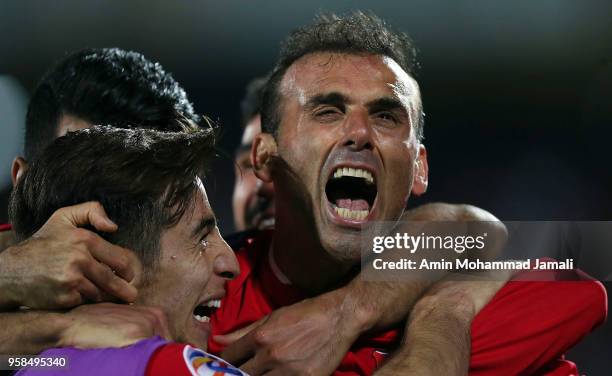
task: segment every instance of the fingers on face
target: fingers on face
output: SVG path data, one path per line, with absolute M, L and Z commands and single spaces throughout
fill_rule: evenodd
M 89 245 L 89 248 L 93 257 L 100 262 L 107 265 L 119 276 L 130 283 L 140 271 L 139 261 L 133 252 L 125 248 L 113 244 L 96 235 L 96 238 L 91 241 Z
M 134 302 L 138 293 L 136 288 L 114 273 L 110 267 L 91 258 L 90 262 L 83 266 L 83 271 L 86 277 L 96 285 L 109 294 L 127 302 Z
M 134 253 L 122 247 L 111 244 L 93 232 L 83 229 L 77 229 L 73 231 L 77 243 L 81 243 L 85 248 L 84 252 L 85 256 L 80 262 L 84 274 L 97 286 L 104 291 L 126 302 L 134 302 L 137 296 L 137 289 L 129 283 L 134 280 L 141 269 L 140 264 Z

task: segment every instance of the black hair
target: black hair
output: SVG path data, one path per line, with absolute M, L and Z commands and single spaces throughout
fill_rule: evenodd
M 140 53 L 114 48 L 80 50 L 67 56 L 46 73 L 34 91 L 29 104 L 26 117 L 25 146 L 25 158 L 30 160 L 55 138 L 61 116 L 66 114 L 75 116 L 92 124 L 112 124 L 117 127 L 141 127 L 167 131 L 180 131 L 186 122 L 177 120 L 183 118 L 196 125 L 202 120 L 195 112 L 184 90 L 160 64 L 147 59 Z
M 134 250 L 146 268 L 155 264 L 159 254 L 159 241 L 162 230 L 177 223 L 191 204 L 196 187 L 196 177 L 203 177 L 205 166 L 214 153 L 215 136 L 212 128 L 188 132 L 162 132 L 145 129 L 123 129 L 106 126 L 95 126 L 88 129 L 68 133 L 52 142 L 31 163 L 11 194 L 9 209 L 10 219 L 18 239 L 26 239 L 33 235 L 49 218 L 58 209 L 88 201 L 100 201 L 109 216 L 119 227 L 115 233 L 99 234 L 112 242 Z
M 256 77 L 249 82 L 246 88 L 245 96 L 241 102 L 241 106 L 242 126 L 245 127 L 252 118 L 257 115 L 260 114 L 263 96 L 263 92 L 268 79 L 268 75 L 260 77 Z
M 264 90 L 261 113 L 262 117 L 262 131 L 277 136 L 280 123 L 279 107 L 281 99 L 279 89 L 280 83 L 287 70 L 295 61 L 308 54 L 319 52 L 335 52 L 340 53 L 380 55 L 390 57 L 405 71 L 409 74 L 414 75 L 418 65 L 416 61 L 416 50 L 410 38 L 404 33 L 392 31 L 383 20 L 373 14 L 356 11 L 344 18 L 333 14 L 323 14 L 316 17 L 313 23 L 291 32 L 281 45 L 279 57 Z M 422 139 L 423 113 L 419 108 L 419 117 L 415 128 L 418 140 Z

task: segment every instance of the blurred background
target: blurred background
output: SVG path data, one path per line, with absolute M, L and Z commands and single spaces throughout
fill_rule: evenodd
M 67 52 L 87 47 L 117 47 L 136 50 L 161 63 L 184 86 L 198 111 L 214 118 L 223 128 L 222 148 L 227 155 L 217 161 L 207 187 L 224 233 L 232 232 L 231 195 L 233 184 L 232 155 L 241 135 L 239 105 L 247 81 L 271 69 L 280 40 L 293 28 L 308 23 L 318 11 L 346 12 L 355 9 L 372 10 L 396 28 L 409 33 L 419 49 L 421 67 L 416 78 L 421 85 L 426 116 L 425 143 L 428 149 L 430 170 L 430 192 L 413 203 L 432 201 L 465 202 L 485 208 L 504 220 L 612 220 L 612 158 L 610 150 L 612 119 L 612 2 L 557 0 L 527 1 L 336 1 L 150 1 L 0 1 L 0 222 L 6 222 L 6 198 L 10 190 L 10 165 L 13 157 L 21 153 L 24 115 L 29 94 L 44 71 Z M 607 374 L 612 364 L 612 331 L 609 324 L 582 343 L 571 355 L 585 374 Z

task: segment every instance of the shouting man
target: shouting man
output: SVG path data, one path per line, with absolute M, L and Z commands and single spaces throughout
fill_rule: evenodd
M 405 211 L 410 196 L 424 194 L 428 183 L 427 153 L 423 141 L 423 113 L 419 86 L 413 77 L 414 49 L 406 35 L 390 31 L 379 18 L 358 12 L 347 17 L 321 16 L 315 23 L 291 33 L 282 46 L 279 59 L 266 85 L 261 110 L 262 133 L 254 138 L 251 159 L 256 176 L 265 182 L 274 184 L 276 206 L 274 231 L 263 231 L 246 238 L 237 253 L 242 275 L 228 283 L 228 295 L 212 319 L 213 334 L 232 334 L 214 336 L 209 348 L 216 350 L 251 374 L 305 372 L 320 375 L 370 374 L 390 358 L 378 373 L 393 375 L 414 371 L 411 356 L 416 352 L 432 374 L 464 373 L 468 368 L 475 374 L 514 374 L 540 372 L 549 368 L 572 373 L 573 363 L 560 360 L 565 351 L 605 317 L 605 293 L 597 282 L 509 282 L 472 322 L 478 310 L 474 306 L 449 314 L 465 325 L 464 332 L 472 334 L 471 358 L 453 358 L 445 348 L 457 346 L 443 328 L 454 320 L 440 320 L 428 333 L 441 333 L 430 339 L 439 346 L 413 349 L 410 335 L 423 326 L 415 324 L 415 316 L 409 319 L 403 344 L 398 330 L 385 331 L 398 327 L 430 283 L 368 283 L 355 276 L 360 260 L 361 230 L 379 221 L 394 222 L 418 217 L 422 213 Z M 495 218 L 474 208 L 444 207 L 432 218 L 490 220 Z M 415 311 L 436 312 L 470 300 L 446 298 L 422 300 Z M 469 334 L 460 346 L 470 349 Z M 540 320 L 529 320 L 546 312 Z

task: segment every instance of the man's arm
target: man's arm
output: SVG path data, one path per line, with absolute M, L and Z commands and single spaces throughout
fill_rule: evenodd
M 392 282 L 368 282 L 357 276 L 348 284 L 338 289 L 278 310 L 249 327 L 227 336 L 216 337 L 217 342 L 230 345 L 221 356 L 231 362 L 238 365 L 248 373 L 255 375 L 271 369 L 280 369 L 288 374 L 303 372 L 318 375 L 328 375 L 335 370 L 354 341 L 362 334 L 369 331 L 379 331 L 388 328 L 405 320 L 417 300 L 435 281 L 431 280 Z M 406 214 L 403 220 L 476 221 L 490 221 L 493 230 L 505 233 L 505 229 L 500 221 L 497 229 L 495 223 L 497 219 L 489 213 L 469 205 L 428 204 Z
M 14 311 L 0 314 L 0 353 L 28 354 L 37 353 L 46 348 L 66 344 L 82 346 L 92 346 L 109 342 L 119 345 L 134 337 L 134 333 L 151 333 L 149 329 L 138 331 L 128 324 L 109 326 L 105 324 L 104 318 L 89 314 L 92 306 L 75 309 L 70 313 L 48 312 L 27 310 L 15 311 L 21 306 L 37 309 L 60 309 L 69 308 L 87 301 L 119 300 L 134 301 L 138 292 L 131 283 L 140 276 L 140 265 L 132 252 L 109 243 L 94 233 L 77 226 L 90 225 L 100 231 L 112 232 L 118 228 L 109 220 L 101 205 L 93 201 L 57 210 L 39 231 L 29 239 L 8 248 L 0 253 L 0 310 Z M 97 339 L 91 334 L 98 327 L 117 330 Z M 84 327 L 85 319 L 90 320 L 90 326 L 81 334 L 69 329 Z M 145 328 L 139 318 L 132 322 Z M 122 335 L 118 334 L 119 330 L 129 330 Z M 98 306 L 95 310 L 100 311 L 105 306 Z
M 22 312 L 0 313 L 0 325 L 3 329 L 0 332 L 0 353 L 5 354 L 36 354 L 47 348 L 56 347 L 60 339 L 62 330 L 66 327 L 67 321 L 62 313 L 47 312 L 41 311 L 24 311 Z
M 69 346 L 80 348 L 116 347 L 125 346 L 155 335 L 170 339 L 170 334 L 165 316 L 160 309 L 151 307 L 123 305 L 107 303 L 80 306 L 66 313 L 28 310 L 9 313 L 0 313 L 0 350 L 0 354 L 37 354 L 48 348 Z
M 474 318 L 480 311 L 504 285 L 513 273 L 509 271 L 500 271 L 496 273 L 483 273 L 478 276 L 449 275 L 432 287 L 415 305 L 405 326 L 405 334 L 400 347 L 389 361 L 375 373 L 376 376 L 407 375 L 443 375 L 456 376 L 467 375 L 470 361 L 471 347 L 471 326 Z
M 606 292 L 601 284 L 578 270 L 561 272 L 535 270 L 519 273 L 509 283 L 505 282 L 513 273 L 501 271 L 491 275 L 495 280 L 483 281 L 461 281 L 453 276 L 454 281 L 440 281 L 418 301 L 410 315 L 402 345 L 390 360 L 377 372 L 376 376 L 391 375 L 463 375 L 467 374 L 483 376 L 506 374 L 552 374 L 562 368 L 565 375 L 569 374 L 566 367 L 574 367 L 571 363 L 561 361 L 563 354 L 606 318 Z
M 370 331 L 378 331 L 386 329 L 406 319 L 413 306 L 426 290 L 432 286 L 437 280 L 429 277 L 416 279 L 412 281 L 373 282 L 362 279 L 359 275 L 346 286 L 336 291 L 337 295 L 345 297 L 349 302 L 348 307 L 356 312 L 363 329 Z M 501 250 L 507 237 L 507 231 L 504 224 L 490 213 L 482 209 L 470 205 L 460 204 L 433 203 L 423 205 L 409 211 L 402 217 L 402 221 L 408 222 L 412 221 L 419 222 L 435 221 L 456 222 L 478 222 L 478 230 L 490 233 L 489 239 L 495 239 L 495 244 L 488 245 L 486 254 L 481 254 L 483 259 L 495 257 Z M 390 259 L 399 259 L 395 254 L 405 257 L 405 250 L 392 249 L 388 251 Z M 444 273 L 440 273 L 439 279 L 444 277 Z M 365 269 L 361 274 L 368 273 Z
M 455 295 L 450 294 L 446 296 L 441 296 L 439 302 L 435 296 L 429 297 L 424 297 L 417 302 L 405 327 L 405 334 L 400 349 L 374 374 L 378 376 L 412 375 L 419 376 L 436 376 L 441 375 L 456 376 L 467 375 L 470 355 L 470 327 L 474 312 L 473 306 Z

